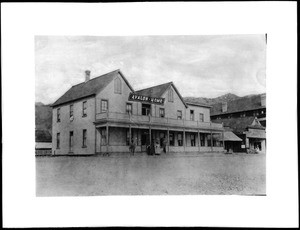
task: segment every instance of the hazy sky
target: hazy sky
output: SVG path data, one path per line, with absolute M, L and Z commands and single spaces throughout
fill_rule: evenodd
M 224 35 L 219 36 L 143 36 L 113 37 L 61 36 L 37 36 L 35 40 L 36 88 L 36 102 L 52 103 L 73 85 L 84 81 L 84 70 L 91 69 L 91 78 L 96 77 L 119 68 L 136 91 L 137 90 L 171 81 L 176 85 L 182 96 L 207 97 L 216 97 L 228 93 L 233 93 L 239 96 L 265 92 L 266 70 L 266 50 L 265 35 Z

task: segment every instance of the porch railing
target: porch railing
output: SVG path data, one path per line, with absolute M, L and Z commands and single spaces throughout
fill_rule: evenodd
M 160 117 L 147 116 L 141 115 L 136 115 L 124 113 L 120 113 L 109 112 L 105 113 L 97 113 L 96 116 L 96 121 L 106 120 L 123 122 L 121 121 L 137 124 L 147 124 L 166 125 L 170 125 L 189 128 L 193 128 L 198 127 L 196 128 L 217 129 L 223 129 L 223 125 L 218 123 L 206 122 L 187 120 L 170 118 Z

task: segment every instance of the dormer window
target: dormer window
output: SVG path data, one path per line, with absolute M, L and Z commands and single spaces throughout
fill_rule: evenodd
M 122 94 L 121 80 L 118 78 L 117 77 L 114 81 L 114 93 L 117 94 Z
M 169 89 L 168 94 L 168 100 L 169 102 L 173 102 L 174 100 L 173 90 L 171 89 Z

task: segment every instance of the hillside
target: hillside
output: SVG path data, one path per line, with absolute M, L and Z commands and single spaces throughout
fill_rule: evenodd
M 39 102 L 38 101 L 35 105 L 35 118 L 36 130 L 45 130 L 50 132 L 51 134 L 52 126 L 52 108 L 48 105 L 44 105 L 43 103 Z
M 206 104 L 211 105 L 218 103 L 231 101 L 234 100 L 239 99 L 240 97 L 234 94 L 229 93 L 215 98 L 195 97 L 184 97 L 184 100 L 188 102 L 197 103 L 202 103 Z

